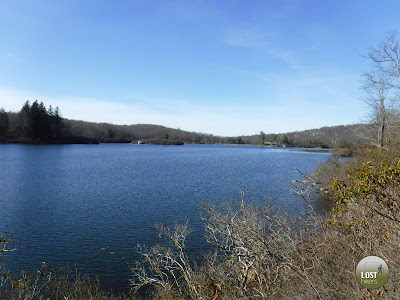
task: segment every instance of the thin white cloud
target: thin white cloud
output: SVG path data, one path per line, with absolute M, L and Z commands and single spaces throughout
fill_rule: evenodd
M 308 101 L 306 96 L 297 95 L 295 90 L 287 92 L 281 102 L 276 99 L 264 105 L 254 105 L 251 101 L 247 104 L 241 105 L 222 105 L 218 104 L 205 106 L 193 104 L 180 100 L 164 101 L 160 100 L 154 101 L 150 104 L 143 103 L 127 103 L 119 102 L 114 99 L 96 99 L 73 97 L 53 97 L 45 96 L 32 92 L 21 91 L 0 87 L 0 107 L 2 106 L 8 111 L 19 111 L 25 101 L 29 99 L 31 102 L 37 99 L 46 105 L 59 106 L 62 114 L 65 118 L 95 122 L 105 122 L 117 124 L 157 124 L 189 131 L 193 131 L 225 136 L 232 136 L 258 134 L 261 130 L 267 133 L 276 133 L 307 129 L 325 126 L 345 124 L 354 122 L 354 114 L 343 114 L 343 111 L 348 110 L 354 111 L 353 106 L 342 108 L 336 105 L 336 111 L 326 111 L 333 102 L 322 103 L 318 107 L 314 101 Z M 337 116 L 333 120 L 332 115 Z
M 8 52 L 0 52 L 0 62 L 3 61 L 3 62 L 12 63 L 17 63 L 21 62 L 21 57 L 15 52 L 10 51 Z
M 245 29 L 235 29 L 227 32 L 226 37 L 222 39 L 224 43 L 231 46 L 235 46 L 249 48 L 265 48 L 267 45 L 267 35 L 259 32 L 255 30 Z
M 297 62 L 295 56 L 291 52 L 281 48 L 281 47 L 272 41 L 272 37 L 270 34 L 253 29 L 232 29 L 227 32 L 225 37 L 222 40 L 223 43 L 230 46 L 247 48 L 252 49 L 256 49 L 262 51 L 271 56 L 277 58 L 295 69 L 297 66 Z

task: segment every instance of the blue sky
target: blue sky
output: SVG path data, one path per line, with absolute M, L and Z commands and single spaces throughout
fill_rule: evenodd
M 261 132 L 276 133 L 361 122 L 366 115 L 367 109 L 361 100 L 363 95 L 360 84 L 362 74 L 369 69 L 368 61 L 363 56 L 372 47 L 383 41 L 387 33 L 399 30 L 400 1 L 302 0 L 226 1 L 222 0 L 146 1 L 126 0 L 106 1 L 0 0 L 0 106 L 9 111 L 18 111 L 26 100 L 37 100 L 59 107 L 65 118 L 120 124 L 148 123 L 226 136 L 255 134 Z

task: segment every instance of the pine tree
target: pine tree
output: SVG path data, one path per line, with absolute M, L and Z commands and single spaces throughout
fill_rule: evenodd
M 30 111 L 31 125 L 31 137 L 35 139 L 40 139 L 41 137 L 41 128 L 40 124 L 41 112 L 38 101 L 36 100 L 35 100 L 31 107 Z
M 261 138 L 260 144 L 263 145 L 265 144 L 265 134 L 262 130 L 260 133 L 260 140 Z
M 58 106 L 56 106 L 51 117 L 52 134 L 54 138 L 56 138 L 60 136 L 62 131 L 62 126 L 63 128 L 61 121 L 62 119 L 60 110 Z
M 28 99 L 24 104 L 19 113 L 19 123 L 18 128 L 20 133 L 20 137 L 24 137 L 27 138 L 31 137 L 31 122 L 30 111 L 31 107 Z
M 4 138 L 8 136 L 9 128 L 9 119 L 7 114 L 4 109 L 5 108 L 1 108 L 0 111 L 0 137 L 2 137 Z
M 54 112 L 52 106 L 50 105 L 48 110 L 47 113 L 48 116 L 53 117 L 54 116 Z
M 56 120 L 56 121 L 58 124 L 61 120 L 61 114 L 60 110 L 58 106 L 57 105 L 54 111 L 54 116 Z

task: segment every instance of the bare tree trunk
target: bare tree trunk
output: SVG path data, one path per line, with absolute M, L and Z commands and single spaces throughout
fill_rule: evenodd
M 378 133 L 377 142 L 378 147 L 386 147 L 392 138 L 389 131 L 391 126 L 395 122 L 396 110 L 398 108 L 395 104 L 400 100 L 400 42 L 398 34 L 389 34 L 384 42 L 375 47 L 370 49 L 367 57 L 372 64 L 371 70 L 364 74 L 364 89 L 367 94 L 365 101 L 371 108 L 372 123 L 376 124 Z
M 378 146 L 380 147 L 384 147 L 386 143 L 385 142 L 387 133 L 386 132 L 386 114 L 385 101 L 385 97 L 384 93 L 380 92 L 380 117 L 379 115 L 380 123 L 378 135 Z

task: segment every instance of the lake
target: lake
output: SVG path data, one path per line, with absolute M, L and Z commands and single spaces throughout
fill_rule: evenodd
M 193 232 L 188 239 L 189 252 L 196 258 L 205 249 L 204 228 L 198 217 L 200 210 L 196 204 L 200 201 L 218 203 L 237 198 L 241 188 L 247 188 L 247 199 L 262 202 L 268 200 L 291 213 L 298 213 L 303 207 L 302 199 L 291 193 L 290 182 L 300 176 L 294 170 L 311 171 L 321 161 L 325 161 L 330 153 L 302 152 L 292 148 L 270 148 L 253 146 L 203 145 L 165 146 L 125 144 L 75 145 L 28 145 L 4 144 L 0 147 L 0 169 L 2 176 L 0 183 L 0 233 L 12 232 L 15 240 L 23 242 L 17 252 L 7 255 L 7 267 L 11 270 L 36 270 L 43 261 L 55 267 L 66 266 L 85 274 L 98 274 L 103 288 L 127 292 L 131 276 L 128 264 L 138 259 L 135 249 L 138 244 L 153 245 L 158 234 L 154 227 L 155 224 L 171 224 L 183 222 L 187 219 Z

